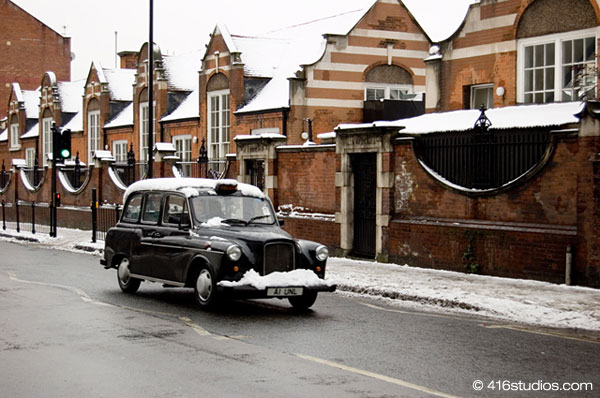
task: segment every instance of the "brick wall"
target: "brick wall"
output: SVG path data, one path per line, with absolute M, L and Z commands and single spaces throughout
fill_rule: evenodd
M 54 71 L 60 81 L 70 81 L 70 65 L 71 57 L 70 38 L 66 38 L 60 35 L 29 14 L 9 0 L 0 0 L 0 46 L 2 54 L 0 58 L 0 114 L 5 114 L 11 89 L 10 84 L 14 82 L 19 82 L 23 90 L 32 90 L 40 86 L 40 77 L 48 70 Z
M 335 205 L 335 165 L 336 159 L 335 148 L 323 151 L 297 149 L 293 151 L 278 151 L 278 201 L 275 205 L 291 205 L 305 208 L 307 213 L 315 213 L 334 214 L 336 210 Z
M 594 157 L 600 144 L 598 137 L 567 137 L 559 140 L 551 158 L 544 168 L 528 181 L 502 194 L 490 197 L 471 198 L 443 187 L 426 173 L 418 163 L 409 144 L 396 145 L 394 212 L 393 219 L 386 231 L 390 261 L 418 266 L 463 271 L 472 266 L 484 274 L 531 278 L 564 283 L 565 258 L 567 246 L 572 245 L 574 255 L 573 282 L 600 286 L 598 262 L 593 259 L 595 236 L 593 226 L 595 202 L 594 191 Z

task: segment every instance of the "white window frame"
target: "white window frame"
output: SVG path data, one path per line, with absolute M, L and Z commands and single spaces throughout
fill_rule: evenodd
M 145 164 L 148 160 L 148 140 L 149 122 L 148 105 L 148 101 L 140 103 L 139 108 L 139 127 L 140 149 L 140 162 Z M 153 129 L 153 143 L 156 144 L 156 129 Z M 155 116 L 156 106 L 156 102 L 153 102 L 153 116 Z M 153 121 L 156 121 L 155 117 L 153 117 Z
M 35 162 L 36 154 L 35 149 L 34 147 L 30 147 L 25 149 L 25 154 L 26 166 L 32 170 L 35 166 Z
M 94 152 L 100 149 L 100 110 L 89 111 L 88 114 L 88 164 L 92 164 Z
M 487 98 L 487 103 L 483 105 L 488 109 L 493 108 L 494 85 L 492 82 L 487 84 L 482 84 L 474 85 L 470 87 L 470 109 L 479 109 L 482 104 L 475 103 L 475 95 L 476 91 L 481 90 L 491 90 L 491 96 Z
M 532 46 L 546 44 L 554 44 L 554 102 L 558 102 L 562 101 L 563 95 L 563 78 L 562 74 L 563 64 L 563 53 L 562 42 L 578 39 L 582 39 L 593 36 L 596 47 L 595 54 L 598 52 L 597 38 L 598 28 L 591 28 L 575 31 L 523 39 L 519 39 L 517 43 L 517 102 L 521 103 L 525 103 L 525 48 Z
M 112 142 L 112 153 L 116 163 L 125 163 L 127 162 L 128 142 L 127 140 L 117 140 Z
M 42 118 L 42 140 L 43 156 L 50 154 L 50 158 L 53 152 L 52 143 L 52 125 L 53 121 L 52 117 Z
M 366 83 L 364 91 L 364 101 L 368 100 L 368 90 L 376 90 L 381 93 L 383 90 L 383 97 L 379 96 L 374 100 L 380 100 L 385 99 L 387 100 L 392 99 L 392 92 L 397 91 L 403 91 L 407 94 L 414 94 L 414 88 L 411 84 L 401 85 L 386 84 L 370 83 Z M 403 98 L 396 98 L 393 100 L 399 100 Z
M 191 171 L 192 151 L 191 147 L 192 145 L 192 135 L 179 135 L 172 137 L 172 142 L 176 150 L 175 153 L 180 159 L 181 165 L 184 172 L 184 175 L 189 176 L 191 175 Z
M 10 124 L 10 150 L 17 150 L 21 148 L 20 142 L 19 139 L 19 124 L 17 123 L 13 123 L 15 124 Z
M 230 90 L 222 90 L 210 92 L 207 96 L 207 126 L 208 148 L 208 156 L 211 161 L 216 161 L 223 164 L 226 160 L 226 155 L 229 153 L 231 120 L 230 109 Z M 217 109 L 214 109 L 215 101 L 217 101 Z

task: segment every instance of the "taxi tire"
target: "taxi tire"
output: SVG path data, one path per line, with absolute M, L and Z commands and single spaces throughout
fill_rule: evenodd
M 136 278 L 130 277 L 129 264 L 129 260 L 125 257 L 121 259 L 117 268 L 117 277 L 119 286 L 123 292 L 132 294 L 136 292 L 141 284 L 142 280 Z
M 317 298 L 318 292 L 314 291 L 304 292 L 301 296 L 289 297 L 288 299 L 293 308 L 297 310 L 306 310 L 310 308 L 315 302 Z
M 203 265 L 200 269 L 194 283 L 194 297 L 196 302 L 199 306 L 207 309 L 215 307 L 218 303 L 217 282 L 214 272 L 211 267 L 207 265 Z

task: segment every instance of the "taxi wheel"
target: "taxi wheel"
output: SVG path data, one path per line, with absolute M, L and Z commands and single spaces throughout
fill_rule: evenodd
M 119 286 L 123 292 L 130 293 L 135 293 L 138 289 L 141 283 L 141 280 L 130 276 L 129 264 L 129 260 L 127 258 L 123 258 L 120 262 L 117 269 L 117 277 Z
M 315 302 L 317 298 L 318 292 L 314 291 L 309 291 L 311 292 L 306 292 L 300 296 L 289 297 L 288 299 L 293 308 L 299 310 L 306 310 L 310 308 Z
M 216 278 L 211 267 L 204 265 L 199 272 L 194 285 L 195 300 L 201 307 L 208 308 L 214 307 L 217 303 L 217 293 Z

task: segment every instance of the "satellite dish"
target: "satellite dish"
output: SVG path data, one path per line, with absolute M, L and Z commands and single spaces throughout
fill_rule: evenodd
M 71 61 L 75 60 L 76 56 L 74 52 L 71 52 Z
M 301 133 L 301 137 L 303 140 L 307 140 L 309 137 L 308 133 L 307 132 L 303 132 Z

